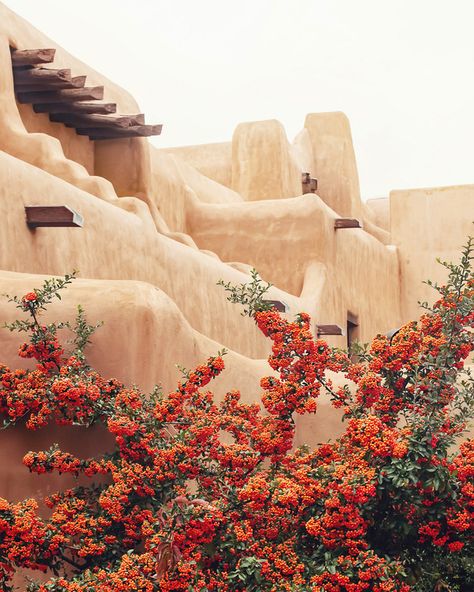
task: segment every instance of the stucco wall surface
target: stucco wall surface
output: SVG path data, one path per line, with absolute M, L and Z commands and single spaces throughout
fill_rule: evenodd
M 232 142 L 222 142 L 209 144 L 156 149 L 163 153 L 175 156 L 181 161 L 184 162 L 206 176 L 220 184 L 230 188 L 232 185 Z
M 311 113 L 306 116 L 304 127 L 308 131 L 312 147 L 313 159 L 313 167 L 311 172 L 318 178 L 318 192 L 327 204 L 341 215 L 359 217 L 361 212 L 360 190 L 358 174 L 349 121 L 343 113 L 339 112 L 332 113 Z
M 240 123 L 234 131 L 232 143 L 232 187 L 248 201 L 292 197 L 302 194 L 301 175 L 301 170 L 293 154 L 284 129 L 281 123 L 275 120 L 256 122 Z
M 447 270 L 435 261 L 438 257 L 445 261 L 454 262 L 459 261 L 461 249 L 469 235 L 473 235 L 474 207 L 474 185 L 461 185 L 444 187 L 401 190 L 392 191 L 390 195 L 390 208 L 391 234 L 393 242 L 398 247 L 400 263 L 402 316 L 405 321 L 419 316 L 418 300 L 432 302 L 436 296 L 435 290 L 422 283 L 428 279 L 442 283 L 447 279 Z
M 337 323 L 344 327 L 348 310 L 360 318 L 361 339 L 369 340 L 379 331 L 386 331 L 400 323 L 398 261 L 396 250 L 383 244 L 362 229 L 334 230 L 334 221 L 338 216 L 316 195 L 308 194 L 293 199 L 250 202 L 243 204 L 204 204 L 191 199 L 187 230 L 200 248 L 212 250 L 224 261 L 243 261 L 258 269 L 265 278 L 291 294 L 302 297 L 306 310 L 312 314 L 319 323 L 326 324 Z M 324 291 L 320 293 L 310 288 L 310 280 L 314 274 L 323 274 L 315 270 L 315 263 L 324 267 Z M 384 302 L 384 306 L 374 305 L 374 293 Z
M 0 253 L 0 269 L 33 273 L 60 275 L 78 269 L 82 277 L 105 279 L 132 279 L 146 281 L 164 290 L 175 302 L 193 327 L 219 342 L 250 357 L 262 357 L 268 349 L 264 339 L 248 331 L 253 322 L 241 318 L 238 308 L 228 303 L 223 296 L 223 290 L 215 284 L 220 279 L 239 283 L 247 280 L 247 276 L 219 260 L 157 232 L 146 204 L 135 198 L 119 198 L 116 206 L 96 198 L 39 169 L 0 152 L 0 177 L 4 181 L 0 186 L 0 232 L 3 244 Z M 84 217 L 84 228 L 40 228 L 30 231 L 25 222 L 24 205 L 54 205 L 63 204 L 72 207 Z M 294 312 L 298 310 L 297 300 L 275 288 L 273 296 L 286 300 Z

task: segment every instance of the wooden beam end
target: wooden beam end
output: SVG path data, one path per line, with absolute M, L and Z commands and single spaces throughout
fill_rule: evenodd
M 39 64 L 52 63 L 54 60 L 56 49 L 52 48 L 29 49 L 25 50 L 18 50 L 10 47 L 12 63 L 12 67 L 33 66 Z
M 318 337 L 319 336 L 326 336 L 333 335 L 340 336 L 344 335 L 344 331 L 343 330 L 339 325 L 333 324 L 331 325 L 317 325 L 316 328 Z
M 285 313 L 289 311 L 289 307 L 285 302 L 277 300 L 264 299 L 263 302 L 270 305 L 278 311 L 281 312 Z
M 30 228 L 45 227 L 83 227 L 84 220 L 82 216 L 75 210 L 67 206 L 64 205 L 60 206 L 25 206 L 26 222 Z
M 356 228 L 362 228 L 362 226 L 359 220 L 358 219 L 344 218 L 340 218 L 335 220 L 334 227 L 337 231 L 337 229 Z

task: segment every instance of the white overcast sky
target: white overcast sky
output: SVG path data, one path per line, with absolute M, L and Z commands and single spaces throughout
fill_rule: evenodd
M 238 122 L 276 118 L 284 124 L 290 141 L 301 128 L 307 112 L 343 110 L 350 118 L 363 198 L 387 195 L 390 189 L 411 187 L 474 183 L 474 0 L 201 0 L 3 0 L 9 6 L 73 54 L 130 91 L 138 101 L 149 123 L 164 123 L 163 134 L 151 141 L 160 147 L 229 141 Z

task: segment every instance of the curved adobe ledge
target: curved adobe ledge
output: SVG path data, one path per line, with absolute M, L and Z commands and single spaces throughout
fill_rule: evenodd
M 194 328 L 228 347 L 251 357 L 265 356 L 269 345 L 255 334 L 251 320 L 241 318 L 239 308 L 227 302 L 222 288 L 215 285 L 219 279 L 240 283 L 248 281 L 248 276 L 207 255 L 158 233 L 144 203 L 134 198 L 120 198 L 121 203 L 129 204 L 134 211 L 130 212 L 94 197 L 43 171 L 4 153 L 0 153 L 0 231 L 4 246 L 0 252 L 0 269 L 15 271 L 60 275 L 77 268 L 84 278 L 130 279 L 146 281 L 164 290 L 177 305 Z M 42 228 L 32 231 L 26 226 L 24 206 L 35 205 L 66 205 L 79 212 L 84 218 L 84 228 Z M 275 299 L 287 300 L 295 313 L 299 307 L 298 300 L 274 288 Z
M 165 393 L 174 390 L 181 375 L 175 364 L 191 368 L 223 349 L 222 345 L 193 330 L 171 299 L 164 292 L 145 282 L 106 280 L 86 280 L 78 279 L 64 291 L 62 301 L 52 303 L 44 317 L 45 321 L 62 320 L 74 321 L 78 302 L 84 307 L 89 322 L 105 321 L 103 326 L 94 335 L 88 350 L 88 359 L 92 366 L 107 377 L 115 377 L 129 384 L 137 384 L 146 392 L 150 392 L 156 383 L 161 383 Z M 33 434 L 20 427 L 0 433 L 0 451 L 4 459 L 0 494 L 14 499 L 35 492 L 38 486 L 37 475 L 28 475 L 21 463 L 22 456 L 29 449 L 36 449 L 50 445 L 52 441 L 64 442 L 66 449 L 86 456 L 96 447 L 104 447 L 104 434 L 96 429 L 91 432 L 77 429 L 51 427 Z M 219 401 L 228 390 L 240 389 L 243 402 L 252 403 L 259 400 L 259 382 L 261 377 L 273 373 L 265 360 L 252 360 L 230 350 L 225 357 L 226 370 L 209 386 Z M 296 443 L 314 445 L 339 433 L 341 429 L 340 412 L 332 408 L 327 398 L 321 395 L 318 415 L 298 416 Z M 45 276 L 0 271 L 0 292 L 21 295 L 41 284 Z M 15 355 L 23 336 L 0 329 L 1 362 L 13 367 L 25 367 L 28 363 Z M 13 303 L 0 306 L 0 325 L 18 317 L 18 312 Z M 67 478 L 54 477 L 41 480 L 40 486 L 48 488 L 67 485 Z M 343 380 L 336 376 L 332 376 L 336 383 L 343 384 Z

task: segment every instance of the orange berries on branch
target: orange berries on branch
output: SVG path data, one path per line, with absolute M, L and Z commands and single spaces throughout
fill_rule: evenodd
M 45 326 L 38 321 L 42 310 L 74 276 L 47 281 L 43 287 L 13 300 L 30 318 L 12 323 L 9 328 L 28 332 L 30 339 L 20 350 L 20 356 L 38 360 L 35 370 L 12 370 L 0 365 L 0 409 L 6 426 L 23 421 L 30 430 L 52 424 L 90 426 L 98 422 L 108 430 L 116 445 L 105 455 L 82 459 L 58 448 L 26 453 L 23 464 L 33 473 L 68 473 L 81 479 L 73 489 L 51 494 L 45 502 L 51 513 L 42 520 L 35 499 L 15 504 L 0 499 L 0 589 L 10 592 L 13 572 L 21 567 L 47 572 L 47 579 L 28 584 L 31 592 L 280 592 L 421 592 L 442 589 L 473 590 L 472 554 L 474 531 L 474 444 L 471 439 L 453 448 L 474 411 L 473 381 L 463 367 L 473 348 L 473 243 L 469 240 L 460 265 L 449 265 L 449 281 L 438 289 L 441 299 L 417 321 L 406 324 L 391 340 L 378 335 L 358 363 L 312 334 L 310 317 L 303 312 L 290 322 L 265 302 L 266 286 L 254 271 L 248 285 L 223 284 L 232 302 L 239 303 L 273 344 L 269 362 L 274 374 L 261 379 L 261 404 L 242 404 L 238 391 L 231 391 L 219 402 L 204 388 L 225 369 L 221 354 L 185 373 L 175 391 L 165 396 L 156 389 L 151 396 L 99 375 L 88 366 L 83 351 L 93 330 L 81 312 L 74 327 L 59 323 Z M 340 437 L 313 449 L 294 449 L 295 414 L 316 413 L 321 392 L 344 412 L 345 430 Z M 74 350 L 64 352 L 57 335 L 61 327 L 75 331 Z M 327 371 L 344 373 L 349 385 L 334 388 Z

